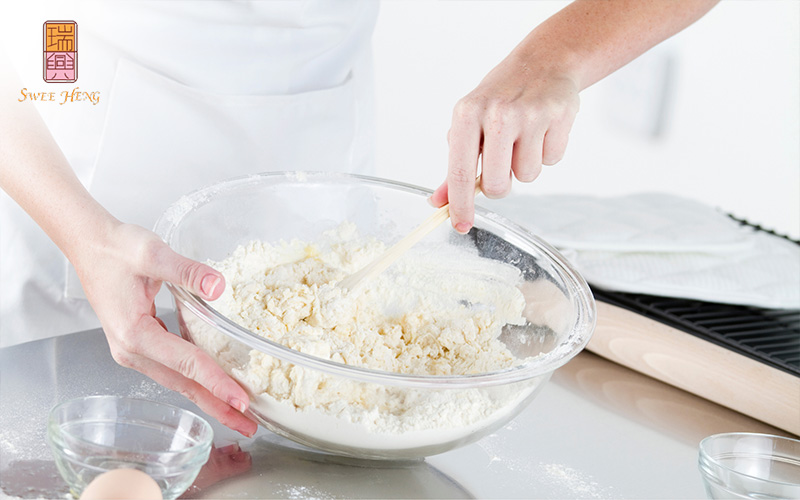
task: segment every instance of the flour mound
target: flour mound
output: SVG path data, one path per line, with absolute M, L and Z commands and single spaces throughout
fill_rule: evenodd
M 213 306 L 225 316 L 250 331 L 302 353 L 351 366 L 414 375 L 468 375 L 502 370 L 520 363 L 498 338 L 505 324 L 524 324 L 525 301 L 519 286 L 523 280 L 515 267 L 480 257 L 473 248 L 414 249 L 387 270 L 352 292 L 337 288 L 336 283 L 369 263 L 387 249 L 383 241 L 361 237 L 352 224 L 346 223 L 312 243 L 297 240 L 269 243 L 257 241 L 238 247 L 225 261 L 209 263 L 226 277 L 226 290 Z M 309 421 L 308 433 L 319 431 L 321 423 L 308 416 L 318 415 L 357 424 L 371 433 L 396 434 L 441 428 L 468 430 L 518 402 L 520 391 L 507 388 L 442 390 L 410 389 L 356 381 L 295 365 L 255 350 L 244 351 L 219 334 L 196 334 L 194 341 L 215 355 L 224 368 L 251 392 L 254 409 L 270 415 L 305 415 L 292 422 Z

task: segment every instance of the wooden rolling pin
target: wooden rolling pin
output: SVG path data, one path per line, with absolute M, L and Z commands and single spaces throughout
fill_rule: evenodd
M 644 316 L 613 305 L 597 301 L 597 325 L 587 350 L 627 367 L 684 390 L 767 423 L 800 436 L 800 378 L 793 375 Z

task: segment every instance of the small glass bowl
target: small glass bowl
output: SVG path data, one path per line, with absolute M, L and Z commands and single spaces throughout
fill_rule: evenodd
M 134 468 L 145 472 L 158 483 L 164 499 L 174 499 L 190 486 L 209 457 L 214 431 L 205 420 L 193 413 L 175 406 L 146 400 L 109 396 L 91 396 L 66 401 L 54 407 L 50 414 L 47 430 L 47 440 L 53 452 L 58 470 L 69 486 L 72 494 L 77 498 L 94 478 L 107 471 L 120 468 Z
M 699 466 L 708 496 L 713 499 L 733 498 L 742 499 L 781 499 L 800 498 L 800 440 L 772 435 L 752 433 L 726 433 L 708 436 L 699 444 Z

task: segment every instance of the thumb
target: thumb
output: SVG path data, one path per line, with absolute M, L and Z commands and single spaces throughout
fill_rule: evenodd
M 225 281 L 222 274 L 209 266 L 185 257 L 175 252 L 164 243 L 153 255 L 153 261 L 150 270 L 153 277 L 161 281 L 168 281 L 175 285 L 180 286 L 208 300 L 215 300 L 221 295 L 225 285 Z

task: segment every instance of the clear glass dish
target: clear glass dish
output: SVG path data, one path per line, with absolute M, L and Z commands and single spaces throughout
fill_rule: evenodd
M 595 325 L 595 303 L 586 282 L 554 248 L 511 221 L 478 206 L 473 231 L 461 236 L 444 223 L 419 243 L 430 248 L 469 248 L 484 258 L 516 266 L 522 278 L 519 287 L 525 297 L 525 325 L 505 325 L 499 340 L 524 363 L 495 372 L 448 376 L 411 375 L 354 367 L 295 351 L 241 327 L 215 310 L 214 305 L 178 286 L 166 284 L 174 298 L 182 336 L 215 357 L 244 366 L 251 350 L 257 350 L 280 362 L 301 368 L 308 377 L 341 387 L 342 391 L 387 395 L 385 399 L 414 401 L 417 422 L 412 430 L 400 425 L 394 430 L 348 416 L 299 411 L 276 400 L 265 399 L 251 393 L 251 411 L 263 426 L 292 440 L 328 452 L 357 457 L 379 459 L 411 459 L 441 453 L 475 441 L 504 425 L 530 403 L 554 371 L 580 352 L 587 343 Z M 297 238 L 309 242 L 346 220 L 355 224 L 362 235 L 374 236 L 390 245 L 408 233 L 432 213 L 426 199 L 432 192 L 411 185 L 355 175 L 302 172 L 275 172 L 228 180 L 188 194 L 167 209 L 154 229 L 175 251 L 198 261 L 222 261 L 239 245 L 258 240 L 273 242 Z M 440 418 L 445 412 L 453 413 L 453 400 L 477 402 L 449 420 Z M 407 417 L 376 406 L 369 418 L 387 420 Z
M 708 496 L 713 499 L 781 499 L 800 498 L 800 440 L 772 435 L 752 433 L 725 433 L 710 436 L 701 441 L 699 448 L 699 467 Z
M 57 468 L 69 486 L 73 497 L 78 498 L 89 483 L 105 471 L 121 468 L 135 468 L 147 473 L 161 487 L 163 499 L 174 499 L 184 492 L 193 482 L 209 456 L 214 432 L 207 422 L 196 414 L 171 405 L 145 400 L 112 396 L 90 396 L 66 401 L 54 407 L 50 413 L 47 430 L 47 440 L 54 455 Z

